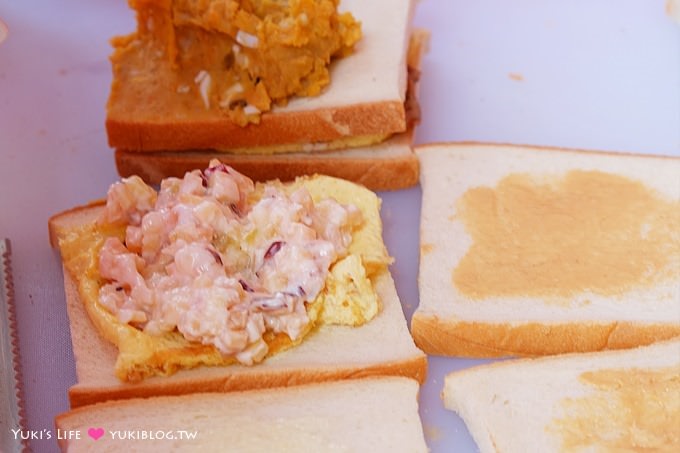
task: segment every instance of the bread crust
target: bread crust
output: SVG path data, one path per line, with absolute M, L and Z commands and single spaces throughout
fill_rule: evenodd
M 352 136 L 393 134 L 406 131 L 406 115 L 403 102 L 397 101 L 387 101 L 378 103 L 359 104 L 338 108 L 330 108 L 321 110 L 288 112 L 280 111 L 262 114 L 260 124 L 242 127 L 235 124 L 227 117 L 217 117 L 210 119 L 193 120 L 189 122 L 171 121 L 135 121 L 109 115 L 106 120 L 108 142 L 111 147 L 141 152 L 163 150 L 210 149 L 217 148 L 222 149 L 289 144 L 302 144 L 331 141 Z
M 84 205 L 80 205 L 61 212 L 52 216 L 48 219 L 48 230 L 50 247 L 57 248 L 60 235 L 65 228 L 67 228 L 70 223 L 68 219 L 83 216 L 89 218 L 96 210 L 96 209 L 105 205 L 106 201 L 105 199 L 98 199 Z
M 541 151 L 557 151 L 567 153 L 582 154 L 589 155 L 596 153 L 599 155 L 605 155 L 621 157 L 634 157 L 655 158 L 680 161 L 680 157 L 660 154 L 646 154 L 623 151 L 608 151 L 573 148 L 555 146 L 535 145 L 518 143 L 498 142 L 457 141 L 446 142 L 440 141 L 438 142 L 431 142 L 417 146 L 413 149 L 416 154 L 429 148 L 434 148 L 442 146 L 450 146 L 454 147 L 469 146 L 495 147 L 502 146 L 518 147 Z
M 650 344 L 680 336 L 680 326 L 667 324 L 622 322 L 599 323 L 593 322 L 579 322 L 542 324 L 536 322 L 516 324 L 506 324 L 463 321 L 455 318 L 442 318 L 434 314 L 415 312 L 412 319 L 411 330 L 416 345 L 428 354 L 477 358 L 494 358 L 520 356 L 528 357 L 576 352 L 587 352 L 624 349 Z
M 137 175 L 150 184 L 157 184 L 164 178 L 172 176 L 181 177 L 188 171 L 197 168 L 205 168 L 211 159 L 216 158 L 256 181 L 265 181 L 275 179 L 290 181 L 301 175 L 320 174 L 342 178 L 362 185 L 374 191 L 395 190 L 417 185 L 419 173 L 419 160 L 409 148 L 407 153 L 401 153 L 386 157 L 382 154 L 374 153 L 359 155 L 339 152 L 319 153 L 303 153 L 268 155 L 239 155 L 226 153 L 212 152 L 144 153 L 116 150 L 115 159 L 118 173 L 124 177 Z
M 294 373 L 285 373 L 270 371 L 263 371 L 247 374 L 211 376 L 190 380 L 171 380 L 148 382 L 117 387 L 81 387 L 77 384 L 70 388 L 68 393 L 71 409 L 105 401 L 133 398 L 145 398 L 161 395 L 170 396 L 204 392 L 228 392 L 294 386 L 305 384 L 383 376 L 400 376 L 414 379 L 420 384 L 424 383 L 427 365 L 426 356 L 402 361 L 379 364 L 369 367 L 341 368 L 313 368 L 301 369 Z

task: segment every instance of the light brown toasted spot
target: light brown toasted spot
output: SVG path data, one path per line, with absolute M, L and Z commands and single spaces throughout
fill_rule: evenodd
M 434 244 L 428 243 L 422 243 L 420 247 L 420 252 L 421 256 L 427 255 L 427 254 L 431 253 L 434 249 Z
M 557 419 L 546 429 L 561 437 L 563 451 L 572 451 L 590 447 L 600 447 L 594 451 L 620 451 L 675 452 L 680 451 L 680 365 L 651 370 L 635 369 L 612 369 L 583 373 L 580 377 L 581 381 L 597 389 L 597 393 L 592 393 L 583 397 L 563 399 L 562 405 L 566 417 Z
M 472 245 L 453 272 L 453 284 L 464 294 L 473 298 L 496 296 L 540 296 L 567 298 L 586 291 L 604 295 L 621 294 L 634 288 L 647 287 L 663 280 L 680 277 L 680 200 L 667 200 L 639 182 L 620 176 L 597 171 L 570 171 L 560 178 L 551 180 L 523 174 L 511 174 L 500 181 L 496 187 L 478 187 L 468 190 L 458 201 L 458 213 L 472 239 Z

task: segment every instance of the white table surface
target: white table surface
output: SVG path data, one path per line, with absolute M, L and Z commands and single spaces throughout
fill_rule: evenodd
M 422 123 L 416 135 L 417 143 L 457 140 L 507 142 L 680 156 L 680 26 L 665 15 L 664 0 L 594 0 L 590 1 L 538 0 L 421 0 L 414 23 L 432 31 L 431 49 L 424 59 L 421 86 Z M 102 196 L 116 177 L 112 150 L 107 146 L 104 124 L 104 107 L 110 83 L 109 37 L 133 30 L 134 16 L 124 0 L 20 0 L 0 3 L 0 18 L 9 25 L 9 37 L 0 47 L 0 237 L 10 237 L 13 248 L 19 331 L 29 427 L 32 431 L 54 430 L 53 416 L 68 409 L 67 388 L 76 381 L 58 255 L 49 247 L 46 227 L 49 215 Z M 420 188 L 382 194 L 386 244 L 397 262 L 392 268 L 407 319 L 418 304 L 417 277 Z M 439 396 L 444 374 L 481 361 L 430 357 L 428 379 L 421 391 L 421 415 L 430 451 L 474 451 L 475 447 L 459 417 L 443 408 Z M 31 444 L 36 452 L 57 450 L 55 439 L 42 439 Z

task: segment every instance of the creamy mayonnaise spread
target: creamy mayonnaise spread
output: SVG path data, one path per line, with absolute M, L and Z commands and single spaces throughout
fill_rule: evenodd
M 153 335 L 177 330 L 188 340 L 214 346 L 223 354 L 233 356 L 244 365 L 262 361 L 269 348 L 263 338 L 265 332 L 284 333 L 295 341 L 310 322 L 306 308 L 323 289 L 331 264 L 346 255 L 352 236 L 352 230 L 362 222 L 361 212 L 353 205 L 342 205 L 330 198 L 315 203 L 304 187 L 288 193 L 278 183 L 256 187 L 250 179 L 214 159 L 207 170 L 187 173 L 183 179 L 169 178 L 163 181 L 158 192 L 136 177 L 127 178 L 111 186 L 100 222 L 126 225 L 125 241 L 112 236 L 106 239 L 99 253 L 99 272 L 106 282 L 99 291 L 99 302 L 120 320 Z

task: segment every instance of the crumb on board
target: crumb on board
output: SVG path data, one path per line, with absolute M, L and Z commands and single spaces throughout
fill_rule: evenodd
M 441 429 L 437 426 L 430 425 L 428 424 L 424 424 L 423 429 L 425 437 L 431 442 L 435 442 L 441 440 L 443 434 Z

